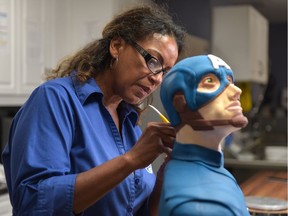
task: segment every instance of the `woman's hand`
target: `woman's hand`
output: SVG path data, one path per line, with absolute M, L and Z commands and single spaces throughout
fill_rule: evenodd
M 144 168 L 151 164 L 160 154 L 164 153 L 168 156 L 170 155 L 174 140 L 176 136 L 176 131 L 169 123 L 155 122 L 148 123 L 146 128 L 143 132 L 141 136 L 138 141 L 130 151 L 125 154 L 127 158 L 128 157 L 135 168 L 135 169 Z

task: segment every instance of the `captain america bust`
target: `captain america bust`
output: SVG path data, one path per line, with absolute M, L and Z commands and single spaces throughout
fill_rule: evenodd
M 161 86 L 160 95 L 163 106 L 167 113 L 171 123 L 177 131 L 176 138 L 170 159 L 166 166 L 164 176 L 163 184 L 160 201 L 159 212 L 160 216 L 211 215 L 220 216 L 239 215 L 244 216 L 249 215 L 243 194 L 240 188 L 232 174 L 224 168 L 224 159 L 221 147 L 221 141 L 231 133 L 245 127 L 248 123 L 247 118 L 243 115 L 240 101 L 241 89 L 237 87 L 234 83 L 235 82 L 233 72 L 228 64 L 218 57 L 211 54 L 191 57 L 182 60 L 175 65 L 164 79 Z

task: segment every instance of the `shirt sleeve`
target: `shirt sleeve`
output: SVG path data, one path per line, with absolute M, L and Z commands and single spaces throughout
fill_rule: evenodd
M 20 110 L 13 121 L 9 137 L 10 171 L 9 177 L 11 186 L 10 195 L 14 214 L 29 215 L 73 215 L 74 183 L 75 185 L 76 174 L 70 174 L 71 167 L 69 155 L 72 147 L 75 125 L 74 120 L 72 103 L 69 103 L 71 99 L 65 88 L 46 85 L 43 85 L 34 91 L 28 101 Z

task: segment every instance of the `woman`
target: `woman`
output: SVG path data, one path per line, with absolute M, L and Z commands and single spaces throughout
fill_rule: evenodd
M 3 153 L 3 161 L 14 215 L 70 215 L 82 213 L 86 215 L 140 215 L 157 214 L 157 210 L 161 185 L 161 171 L 156 180 L 151 170 L 151 164 L 155 158 L 164 152 L 169 154 L 175 135 L 175 131 L 169 124 L 161 123 L 150 123 L 142 133 L 137 123 L 141 112 L 139 107 L 161 83 L 163 77 L 175 63 L 182 48 L 183 34 L 183 29 L 175 25 L 167 14 L 153 5 L 134 8 L 115 17 L 103 30 L 103 38 L 95 41 L 85 47 L 74 55 L 62 61 L 57 69 L 48 77 L 49 81 L 37 88 L 16 115 L 13 122 L 8 143 Z

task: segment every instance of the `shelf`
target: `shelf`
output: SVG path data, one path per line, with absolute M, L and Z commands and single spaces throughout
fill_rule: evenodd
M 240 168 L 259 169 L 271 169 L 276 170 L 274 169 L 281 170 L 287 170 L 287 161 L 279 161 L 261 160 L 241 160 L 225 158 L 224 166 L 227 168 Z

